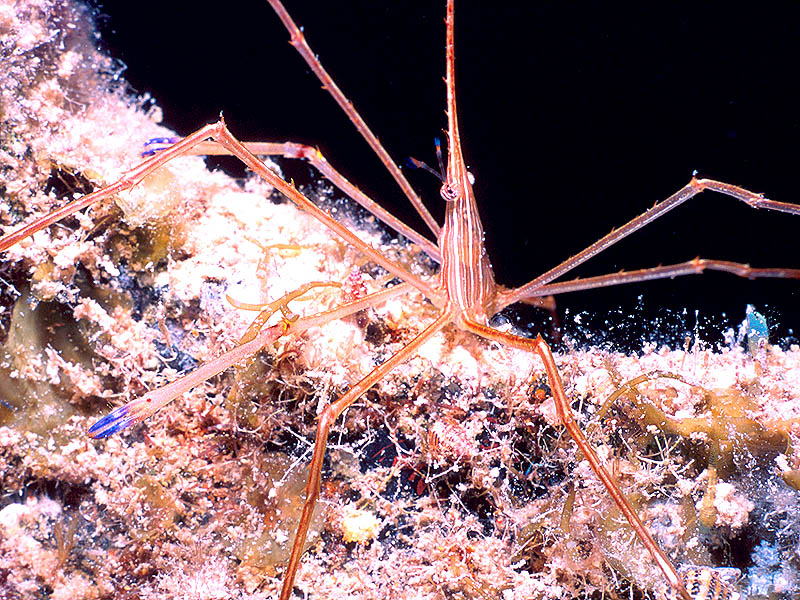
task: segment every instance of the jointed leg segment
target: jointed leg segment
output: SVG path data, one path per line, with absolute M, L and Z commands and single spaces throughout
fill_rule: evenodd
M 321 473 L 327 441 L 331 427 L 337 418 L 365 392 L 395 368 L 413 355 L 417 349 L 453 319 L 453 312 L 449 308 L 441 313 L 437 319 L 400 350 L 352 387 L 348 392 L 325 408 L 318 418 L 316 441 L 309 470 L 309 478 L 306 490 L 306 498 L 291 554 L 282 585 L 280 600 L 287 600 L 291 597 L 294 580 L 317 499 L 320 491 Z
M 440 261 L 440 255 L 438 246 L 407 225 L 365 194 L 355 185 L 337 171 L 317 148 L 293 142 L 274 143 L 268 142 L 242 142 L 248 151 L 257 156 L 280 156 L 285 158 L 306 160 L 329 181 L 350 198 L 387 225 L 421 247 L 426 254 L 436 261 Z M 188 153 L 205 156 L 231 154 L 223 145 L 207 141 L 196 145 Z M 177 142 L 179 139 L 163 139 L 151 144 L 148 154 L 159 152 Z
M 409 284 L 403 283 L 368 295 L 360 299 L 317 314 L 291 321 L 283 319 L 277 324 L 258 331 L 251 326 L 240 344 L 231 350 L 204 364 L 194 371 L 170 383 L 115 409 L 105 417 L 96 422 L 89 430 L 89 436 L 96 438 L 107 437 L 129 426 L 142 421 L 152 415 L 180 395 L 250 356 L 288 334 L 299 334 L 312 327 L 321 326 L 331 321 L 342 318 L 406 293 L 412 289 Z M 281 298 L 278 302 L 288 302 L 294 291 Z
M 311 215 L 371 260 L 402 280 L 407 281 L 430 298 L 440 298 L 440 294 L 429 284 L 387 258 L 363 241 L 346 227 L 338 222 L 274 173 L 229 132 L 223 120 L 204 127 L 160 152 L 124 174 L 119 180 L 104 188 L 78 199 L 24 227 L 0 240 L 0 252 L 44 228 L 104 199 L 134 187 L 148 175 L 174 158 L 191 152 L 195 146 L 209 139 L 215 140 L 262 178 L 288 198 L 300 208 Z
M 610 495 L 636 534 L 645 546 L 674 589 L 679 590 L 686 600 L 690 600 L 673 565 L 660 548 L 605 468 L 573 417 L 555 361 L 549 347 L 540 336 L 530 339 L 499 331 L 469 320 L 461 321 L 466 329 L 486 339 L 498 342 L 508 346 L 535 353 L 542 359 L 551 389 L 559 419 L 569 433 L 597 476 L 602 482 Z
M 674 194 L 619 228 L 612 231 L 580 252 L 522 286 L 499 293 L 498 306 L 504 307 L 531 296 L 538 296 L 646 280 L 698 273 L 705 269 L 722 270 L 744 277 L 775 277 L 800 278 L 800 269 L 769 269 L 751 268 L 747 265 L 726 261 L 697 259 L 676 265 L 607 275 L 555 284 L 551 282 L 658 218 L 705 190 L 711 190 L 737 199 L 756 209 L 764 209 L 800 215 L 800 205 L 771 200 L 738 186 L 714 180 L 693 178 L 690 182 Z
M 744 264 L 730 261 L 697 258 L 681 263 L 628 271 L 547 284 L 539 288 L 537 293 L 547 296 L 598 288 L 688 275 L 701 274 L 707 270 L 726 272 L 741 277 L 750 279 L 759 278 L 787 278 L 800 279 L 800 269 L 788 268 L 757 268 Z

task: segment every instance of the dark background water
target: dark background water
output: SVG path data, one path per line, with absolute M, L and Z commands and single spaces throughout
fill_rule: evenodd
M 795 176 L 800 150 L 797 86 L 800 39 L 795 32 L 800 5 L 783 3 L 736 11 L 721 3 L 616 8 L 598 4 L 577 6 L 566 3 L 505 3 L 501 6 L 462 2 L 456 9 L 456 45 L 459 106 L 465 156 L 474 175 L 490 252 L 499 283 L 518 285 L 549 268 L 685 185 L 694 171 L 764 193 L 775 199 L 800 203 L 800 183 Z M 166 122 L 183 135 L 213 120 L 222 110 L 231 130 L 244 140 L 297 141 L 318 145 L 339 170 L 408 222 L 423 227 L 380 164 L 287 42 L 289 36 L 264 0 L 232 0 L 207 9 L 201 2 L 100 2 L 97 14 L 104 43 L 127 67 L 124 75 L 137 92 L 150 92 L 164 109 Z M 342 2 L 289 2 L 288 7 L 322 61 L 398 162 L 410 155 L 434 164 L 433 139 L 444 129 L 444 2 Z M 698 316 L 704 338 L 717 342 L 724 328 L 738 326 L 748 303 L 767 315 L 778 339 L 791 341 L 800 327 L 800 281 L 750 281 L 715 273 L 567 295 L 558 298 L 561 317 L 576 335 L 575 315 L 597 336 L 627 328 L 621 339 L 635 346 L 643 335 L 679 344 Z M 684 261 L 698 256 L 747 262 L 754 266 L 800 266 L 797 217 L 754 210 L 729 198 L 706 193 L 575 271 L 582 276 Z M 436 180 L 419 170 L 408 175 L 435 215 L 443 213 Z M 526 312 L 519 317 L 523 325 L 540 317 Z M 302 178 L 305 166 L 292 172 Z

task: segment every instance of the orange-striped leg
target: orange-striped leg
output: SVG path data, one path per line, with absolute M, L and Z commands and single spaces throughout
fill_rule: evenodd
M 405 346 L 386 361 L 377 367 L 340 398 L 326 407 L 319 417 L 313 454 L 309 469 L 309 477 L 306 489 L 306 498 L 289 560 L 284 577 L 280 596 L 280 600 L 289 600 L 316 502 L 320 493 L 321 475 L 327 441 L 331 427 L 338 417 L 366 391 L 396 367 L 413 355 L 417 349 L 453 319 L 453 311 L 447 307 L 438 318 Z
M 505 345 L 535 353 L 542 359 L 550 385 L 559 418 L 608 492 L 673 588 L 684 600 L 691 600 L 683 585 L 675 567 L 659 547 L 645 526 L 625 498 L 622 492 L 605 468 L 573 417 L 554 358 L 548 346 L 540 336 L 534 339 L 525 338 L 496 330 L 469 320 L 463 320 L 462 324 L 468 330 L 487 339 L 499 342 Z

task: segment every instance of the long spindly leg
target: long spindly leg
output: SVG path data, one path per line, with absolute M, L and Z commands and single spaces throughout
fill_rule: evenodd
M 463 319 L 462 324 L 468 330 L 482 337 L 513 347 L 535 353 L 542 359 L 550 385 L 559 418 L 626 519 L 638 537 L 645 546 L 673 588 L 686 600 L 691 600 L 674 566 L 659 547 L 608 472 L 572 416 L 570 404 L 563 389 L 563 385 L 550 349 L 541 337 L 530 339 L 499 331 L 478 323 Z
M 396 367 L 409 358 L 432 336 L 453 320 L 453 312 L 448 307 L 435 320 L 404 347 L 362 379 L 340 398 L 326 407 L 319 416 L 315 444 L 309 471 L 305 502 L 282 585 L 280 600 L 290 600 L 295 578 L 314 508 L 320 492 L 321 474 L 327 441 L 331 427 L 338 417 L 359 397 Z
M 354 107 L 324 68 L 315 54 L 308 45 L 301 29 L 296 24 L 279 0 L 268 0 L 271 6 L 283 23 L 290 35 L 290 43 L 302 57 L 320 81 L 324 89 L 328 91 L 370 146 L 395 180 L 434 235 L 439 236 L 440 227 L 383 146 Z
M 290 35 L 290 43 L 297 51 L 320 81 L 324 89 L 331 95 L 373 150 L 434 235 L 438 236 L 441 228 L 407 180 L 400 169 L 361 116 L 335 82 L 306 42 L 302 29 L 296 24 L 279 0 L 268 0 Z M 278 143 L 255 143 L 245 144 L 252 153 L 259 155 L 281 155 L 293 158 L 306 158 L 328 179 L 353 199 L 377 217 L 400 233 L 421 246 L 433 259 L 439 260 L 438 247 L 399 220 L 366 196 L 345 178 L 331 167 L 319 150 L 305 145 L 288 142 L 282 144 Z M 219 154 L 219 147 L 214 148 L 210 143 L 196 149 L 196 154 Z
M 665 278 L 673 278 L 679 276 L 700 274 L 707 270 L 720 271 L 751 279 L 758 278 L 785 278 L 800 279 L 800 269 L 794 268 L 759 268 L 736 262 L 710 259 L 695 258 L 693 260 L 675 264 L 608 274 L 547 284 L 537 289 L 534 297 L 556 295 L 572 292 Z M 498 308 L 502 308 L 508 305 L 500 301 Z
M 438 246 L 413 229 L 368 196 L 333 167 L 319 149 L 303 144 L 292 142 L 242 142 L 249 151 L 257 156 L 280 156 L 284 158 L 306 160 L 329 181 L 349 197 L 388 226 L 418 245 L 435 261 L 440 262 L 440 254 Z M 206 156 L 231 154 L 225 147 L 215 142 L 203 142 L 192 148 L 191 153 Z M 159 152 L 177 142 L 181 138 L 158 138 L 147 143 L 147 154 Z
M 97 438 L 107 437 L 123 429 L 141 422 L 149 417 L 180 395 L 257 352 L 262 348 L 289 334 L 299 334 L 312 327 L 318 327 L 335 320 L 340 319 L 408 292 L 412 289 L 410 284 L 404 283 L 371 294 L 354 301 L 323 312 L 290 321 L 284 318 L 278 324 L 268 327 L 263 327 L 256 321 L 248 330 L 240 344 L 182 377 L 118 407 L 95 423 L 89 430 L 90 437 Z M 297 290 L 286 295 L 276 303 L 286 303 L 295 297 Z
M 346 227 L 335 220 L 326 212 L 315 205 L 298 191 L 295 187 L 282 180 L 230 133 L 222 120 L 214 124 L 207 126 L 208 132 L 206 136 L 212 138 L 228 149 L 229 152 L 238 158 L 247 166 L 299 207 L 313 216 L 332 231 L 359 251 L 394 275 L 409 283 L 431 299 L 437 299 L 443 304 L 442 294 L 425 281 L 413 275 L 401 266 L 385 257 L 363 241 Z
M 425 281 L 410 273 L 400 265 L 388 259 L 301 194 L 295 187 L 281 179 L 260 160 L 246 149 L 228 130 L 222 120 L 204 127 L 123 174 L 117 181 L 102 189 L 75 200 L 11 234 L 0 239 L 0 251 L 5 250 L 36 232 L 103 199 L 132 188 L 148 175 L 174 158 L 191 152 L 192 148 L 205 140 L 214 139 L 266 181 L 299 207 L 315 218 L 356 249 L 394 275 L 410 283 L 430 298 L 440 298 L 440 294 Z
M 614 230 L 580 252 L 526 284 L 502 294 L 499 305 L 506 306 L 529 296 L 536 296 L 547 293 L 540 290 L 547 284 L 646 225 L 705 190 L 712 190 L 736 198 L 754 208 L 772 210 L 800 215 L 800 205 L 770 200 L 760 195 L 737 186 L 713 180 L 692 178 L 690 182 L 674 194 L 619 228 Z

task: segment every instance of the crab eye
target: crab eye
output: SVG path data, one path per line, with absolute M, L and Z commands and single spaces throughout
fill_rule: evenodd
M 440 194 L 445 201 L 452 202 L 458 199 L 460 190 L 457 184 L 447 183 L 443 184 L 440 190 Z

